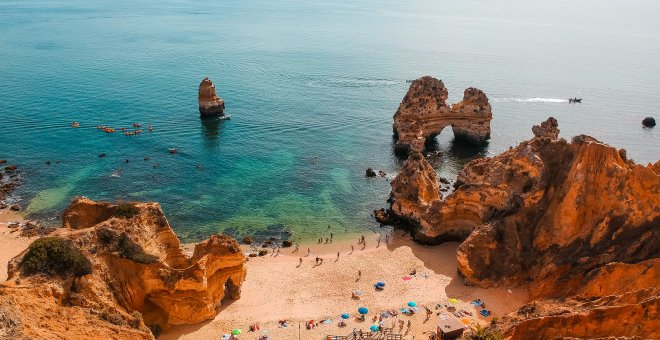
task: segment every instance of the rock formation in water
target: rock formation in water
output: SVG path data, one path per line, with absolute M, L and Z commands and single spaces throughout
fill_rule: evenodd
M 654 127 L 656 124 L 656 122 L 654 118 L 652 117 L 647 117 L 642 120 L 642 125 L 645 127 Z
M 199 89 L 198 97 L 199 103 L 199 110 L 202 117 L 216 116 L 220 116 L 224 115 L 224 100 L 217 96 L 215 86 L 212 81 L 205 77 L 200 84 Z
M 542 339 L 558 336 L 588 337 L 597 334 L 653 337 L 652 329 L 658 329 L 658 305 L 660 238 L 660 161 L 644 166 L 627 159 L 625 150 L 618 150 L 587 136 L 576 136 L 570 143 L 558 137 L 559 129 L 555 119 L 551 118 L 533 128 L 534 138 L 524 142 L 495 157 L 476 159 L 467 164 L 458 176 L 454 192 L 443 199 L 436 189 L 435 171 L 421 155 L 412 153 L 396 179 L 392 181 L 391 208 L 385 213 L 376 214 L 382 220 L 388 219 L 412 228 L 416 240 L 427 243 L 436 243 L 446 240 L 464 240 L 457 250 L 458 270 L 466 283 L 483 287 L 526 285 L 539 306 L 548 305 L 532 316 L 523 316 L 525 310 L 510 316 L 504 329 L 517 340 L 536 335 L 535 330 L 544 328 Z
M 191 258 L 184 255 L 178 239 L 170 227 L 159 205 L 155 203 L 132 203 L 112 204 L 77 197 L 63 215 L 63 227 L 56 232 L 51 240 L 64 242 L 79 250 L 92 266 L 78 275 L 49 276 L 45 274 L 36 275 L 26 270 L 26 263 L 30 263 L 29 248 L 9 263 L 9 278 L 0 289 L 0 314 L 12 314 L 12 323 L 3 331 L 22 336 L 39 338 L 78 337 L 85 335 L 112 334 L 121 337 L 143 339 L 152 338 L 145 324 L 153 328 L 167 328 L 172 325 L 193 324 L 214 318 L 223 298 L 238 299 L 246 274 L 244 255 L 235 240 L 225 235 L 216 235 L 196 245 Z
M 442 81 L 429 76 L 425 76 L 412 82 L 408 91 L 394 116 L 393 132 L 397 141 L 395 145 L 396 151 L 403 154 L 413 151 L 421 152 L 424 148 L 426 141 L 435 137 L 447 126 L 451 126 L 457 139 L 463 139 L 478 145 L 483 145 L 490 136 L 490 121 L 492 117 L 491 107 L 484 92 L 475 88 L 469 88 L 465 90 L 463 100 L 451 106 L 447 105 L 448 92 Z

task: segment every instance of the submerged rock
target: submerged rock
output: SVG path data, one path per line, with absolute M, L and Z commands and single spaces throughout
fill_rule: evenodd
M 199 105 L 199 109 L 201 117 L 218 116 L 224 115 L 224 109 L 225 107 L 224 100 L 217 96 L 216 92 L 216 88 L 212 81 L 205 77 L 202 81 L 199 86 L 198 99 Z
M 376 172 L 371 168 L 368 168 L 366 171 L 366 177 L 375 177 L 377 176 Z
M 462 101 L 451 106 L 447 105 L 448 92 L 442 81 L 429 76 L 425 76 L 412 82 L 408 91 L 394 116 L 393 131 L 396 139 L 395 150 L 399 153 L 406 154 L 413 151 L 419 152 L 423 151 L 427 140 L 434 138 L 447 126 L 451 126 L 456 138 L 466 140 L 474 144 L 483 145 L 490 136 L 490 121 L 492 117 L 491 107 L 484 92 L 475 88 L 469 88 L 464 91 L 464 96 Z
M 37 330 L 41 337 L 75 337 L 81 334 L 109 334 L 125 338 L 152 339 L 145 325 L 156 325 L 161 328 L 182 324 L 191 324 L 211 319 L 216 315 L 216 307 L 225 296 L 235 299 L 240 298 L 240 288 L 246 274 L 244 255 L 235 240 L 225 235 L 216 235 L 196 245 L 191 257 L 186 256 L 181 249 L 179 241 L 157 203 L 125 203 L 119 205 L 77 197 L 63 215 L 63 226 L 52 234 L 71 242 L 92 263 L 92 272 L 79 278 L 61 277 L 26 276 L 20 269 L 26 251 L 10 261 L 8 286 L 0 291 L 0 305 L 10 309 L 21 317 L 18 321 L 23 325 L 31 325 L 32 329 L 16 328 L 17 334 L 28 335 Z M 77 316 L 73 319 L 67 318 L 68 329 L 38 322 L 53 314 Z M 108 309 L 115 312 L 111 322 L 96 322 L 89 312 L 107 313 Z M 135 327 L 127 326 L 133 318 L 133 310 L 141 313 L 141 319 L 135 322 Z M 55 291 L 59 296 L 53 298 Z

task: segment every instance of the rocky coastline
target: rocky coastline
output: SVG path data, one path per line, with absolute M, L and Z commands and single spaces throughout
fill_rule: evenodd
M 117 338 L 152 339 L 157 333 L 174 325 L 193 324 L 214 318 L 222 298 L 237 300 L 246 274 L 244 254 L 236 241 L 225 235 L 215 235 L 195 246 L 192 256 L 186 256 L 162 211 L 157 203 L 121 203 L 95 202 L 82 197 L 75 199 L 63 214 L 63 226 L 48 237 L 37 240 L 25 251 L 10 261 L 7 280 L 0 289 L 0 312 L 10 324 L 0 326 L 4 336 L 16 338 L 79 338 L 86 334 L 93 338 L 101 334 L 112 334 Z
M 483 91 L 475 88 L 467 88 L 464 92 L 463 101 L 449 106 L 446 102 L 448 95 L 448 91 L 442 81 L 429 76 L 425 76 L 413 81 L 394 116 L 393 132 L 396 139 L 395 152 L 405 155 L 412 152 L 422 152 L 427 142 L 439 134 L 445 128 L 451 125 L 455 138 L 479 145 L 484 145 L 490 137 L 490 121 L 492 117 L 492 110 L 487 97 Z
M 476 159 L 467 164 L 458 175 L 453 193 L 443 199 L 435 171 L 420 152 L 411 153 L 396 178 L 391 182 L 390 207 L 375 212 L 378 221 L 408 228 L 419 243 L 436 244 L 451 240 L 462 242 L 457 251 L 458 271 L 465 283 L 482 287 L 498 287 L 527 286 L 534 302 L 507 316 L 499 327 L 512 339 L 525 339 L 536 336 L 540 328 L 544 338 L 558 337 L 625 336 L 657 337 L 660 271 L 660 162 L 644 166 L 627 159 L 625 150 L 619 150 L 588 136 L 576 136 L 570 142 L 559 138 L 558 122 L 552 117 L 531 129 L 534 137 L 495 157 Z M 573 324 L 568 328 L 559 325 Z

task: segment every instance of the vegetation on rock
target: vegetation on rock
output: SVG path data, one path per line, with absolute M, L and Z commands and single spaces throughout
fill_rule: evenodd
M 20 265 L 25 275 L 44 274 L 51 276 L 60 275 L 68 275 L 72 274 L 78 277 L 92 273 L 92 267 L 91 263 L 83 254 L 80 250 L 74 247 L 71 241 L 55 237 L 46 237 L 35 241 L 29 246 L 28 251 L 21 261 Z

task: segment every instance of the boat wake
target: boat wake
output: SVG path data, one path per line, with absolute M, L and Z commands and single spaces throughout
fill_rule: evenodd
M 569 99 L 549 98 L 542 97 L 526 98 L 514 98 L 511 97 L 507 98 L 492 98 L 491 101 L 494 102 L 511 102 L 532 103 L 567 103 Z

